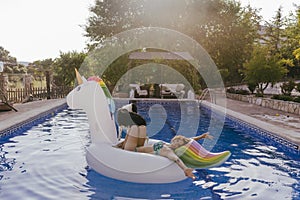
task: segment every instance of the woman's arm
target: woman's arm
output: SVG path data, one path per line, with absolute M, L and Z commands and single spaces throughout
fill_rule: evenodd
M 192 178 L 194 180 L 196 178 L 192 172 L 193 172 L 193 170 L 192 168 L 188 168 L 183 162 L 174 152 L 172 149 L 166 146 L 165 146 L 161 149 L 160 154 L 160 155 L 166 157 L 171 160 L 175 162 L 183 171 L 186 176 Z
M 198 140 L 206 138 L 209 139 L 213 139 L 213 135 L 212 137 L 209 132 L 207 132 L 199 136 L 194 137 L 190 138 L 193 139 L 197 141 Z

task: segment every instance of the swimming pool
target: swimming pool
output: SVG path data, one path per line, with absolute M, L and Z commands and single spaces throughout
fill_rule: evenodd
M 231 150 L 232 156 L 222 166 L 214 168 L 196 171 L 197 181 L 185 180 L 177 183 L 167 184 L 139 184 L 120 181 L 105 177 L 88 168 L 85 158 L 85 147 L 89 144 L 88 127 L 86 115 L 80 111 L 66 109 L 42 123 L 11 137 L 1 138 L 0 153 L 0 199 L 60 199 L 64 198 L 71 199 L 300 199 L 300 160 L 298 155 L 275 146 L 252 134 L 248 134 L 229 120 L 226 120 L 225 126 L 219 139 L 212 151 Z M 178 104 L 170 102 L 161 104 L 167 111 L 168 120 L 161 131 L 151 137 L 169 140 L 174 134 L 173 127 L 176 131 L 179 126 L 180 116 L 178 112 Z M 207 130 L 211 114 L 205 109 L 201 109 L 198 133 L 202 133 Z M 145 116 L 149 124 L 151 120 L 147 110 L 155 104 L 142 102 L 138 104 L 140 114 Z M 186 117 L 191 118 L 196 114 L 194 110 L 187 110 Z M 155 132 L 158 125 L 152 125 L 149 134 Z M 183 125 L 188 129 L 190 119 Z

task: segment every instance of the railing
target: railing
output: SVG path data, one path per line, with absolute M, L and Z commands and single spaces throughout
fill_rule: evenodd
M 47 88 L 33 88 L 29 89 L 21 88 L 14 89 L 10 88 L 5 92 L 6 98 L 7 96 L 8 101 L 16 103 L 20 103 L 21 102 L 30 95 L 35 99 L 45 99 L 49 98 L 54 99 L 67 97 L 65 96 L 73 89 L 70 87 L 64 86 L 61 86 L 57 87 L 52 87 L 49 93 L 47 93 Z
M 206 89 L 203 90 L 200 95 L 198 99 L 198 104 L 200 104 L 203 100 L 209 91 L 207 87 Z

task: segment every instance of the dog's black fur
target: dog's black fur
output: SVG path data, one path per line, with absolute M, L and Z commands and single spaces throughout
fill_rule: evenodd
M 117 121 L 119 126 L 129 127 L 133 125 L 142 126 L 142 125 L 146 126 L 146 122 L 144 118 L 141 115 L 137 114 L 137 107 L 133 102 L 130 107 L 130 105 L 128 105 L 124 106 L 117 111 Z

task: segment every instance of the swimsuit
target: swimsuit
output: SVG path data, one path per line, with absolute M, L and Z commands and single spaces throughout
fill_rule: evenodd
M 153 144 L 153 149 L 156 155 L 159 155 L 160 153 L 160 151 L 163 147 L 164 143 L 161 141 L 158 142 Z

